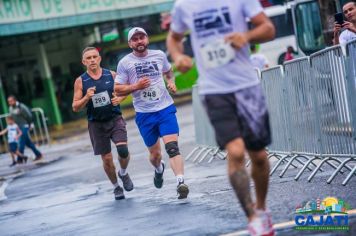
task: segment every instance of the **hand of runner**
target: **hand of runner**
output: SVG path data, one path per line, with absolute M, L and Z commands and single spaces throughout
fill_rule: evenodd
M 225 36 L 225 41 L 231 43 L 231 46 L 235 48 L 236 49 L 240 49 L 246 45 L 249 41 L 245 33 L 240 33 L 234 32 L 236 33 L 231 33 Z
M 127 96 L 117 96 L 116 93 L 114 93 L 113 91 L 112 96 L 111 102 L 113 106 L 116 106 L 120 104 L 126 97 Z
M 96 89 L 96 87 L 94 86 L 89 88 L 88 87 L 86 94 L 87 97 L 92 98 L 95 93 Z
M 148 77 L 144 77 L 140 79 L 136 84 L 136 90 L 139 90 L 144 89 L 150 86 L 150 79 Z
M 175 94 L 177 90 L 176 86 L 174 82 L 169 82 L 168 84 L 167 82 L 167 87 L 171 93 Z
M 177 57 L 177 58 L 174 62 L 177 69 L 178 70 L 183 73 L 187 72 L 189 70 L 193 67 L 193 63 L 192 58 L 186 55 L 182 54 L 181 56 Z

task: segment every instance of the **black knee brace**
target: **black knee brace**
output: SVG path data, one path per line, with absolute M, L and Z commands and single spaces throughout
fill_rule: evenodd
M 165 147 L 166 151 L 170 158 L 174 157 L 178 155 L 180 155 L 179 149 L 178 146 L 178 142 L 176 141 L 171 141 L 173 142 L 169 142 L 165 144 Z
M 129 153 L 128 148 L 126 144 L 121 144 L 116 146 L 118 153 L 119 157 L 124 159 L 128 157 Z

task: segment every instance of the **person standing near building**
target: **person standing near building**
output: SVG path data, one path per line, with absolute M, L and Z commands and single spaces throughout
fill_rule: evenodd
M 186 199 L 189 192 L 189 188 L 184 182 L 184 163 L 178 147 L 178 137 L 179 129 L 175 113 L 176 111 L 173 101 L 168 91 L 175 93 L 176 89 L 174 74 L 165 54 L 159 50 L 148 50 L 149 40 L 146 32 L 143 28 L 135 27 L 128 32 L 128 43 L 133 52 L 127 55 L 118 63 L 117 70 L 117 76 L 115 80 L 115 92 L 125 95 L 131 93 L 133 96 L 133 103 L 136 113 L 136 123 L 146 146 L 149 151 L 151 164 L 155 167 L 154 178 L 154 184 L 156 188 L 161 188 L 163 184 L 163 173 L 165 168 L 165 164 L 162 160 L 160 137 L 162 137 L 166 151 L 169 157 L 170 165 L 177 179 L 177 187 L 178 199 Z M 168 84 L 166 89 L 164 81 Z
M 284 61 L 282 62 L 293 60 L 295 58 L 294 54 L 295 56 L 296 52 L 292 46 L 288 46 L 287 49 L 286 54 L 285 52 Z
M 94 47 L 86 47 L 82 53 L 82 63 L 87 68 L 86 72 L 76 79 L 74 86 L 74 93 L 72 106 L 75 113 L 86 107 L 87 109 L 88 129 L 95 155 L 101 155 L 104 169 L 109 179 L 114 187 L 114 195 L 116 200 L 125 199 L 124 192 L 117 179 L 115 167 L 111 150 L 111 144 L 110 140 L 114 141 L 119 157 L 119 161 L 121 168 L 118 173 L 119 178 L 122 180 L 125 191 L 131 191 L 134 187 L 127 170 L 130 158 L 127 143 L 127 135 L 126 124 L 123 118 L 119 104 L 126 97 L 118 97 L 114 92 L 114 80 L 116 73 L 112 71 L 105 69 L 100 66 L 101 60 L 98 50 Z
M 7 115 L 6 119 L 7 127 L 3 130 L 0 132 L 0 136 L 4 135 L 6 132 L 8 135 L 8 139 L 7 139 L 9 151 L 12 159 L 12 164 L 9 166 L 11 167 L 17 164 L 26 163 L 28 158 L 28 157 L 22 154 L 18 151 L 18 141 L 22 134 L 21 130 L 15 122 L 13 117 Z M 17 156 L 17 161 L 16 159 Z
M 33 152 L 35 154 L 35 158 L 34 161 L 38 161 L 42 159 L 43 157 L 42 153 L 37 149 L 35 145 L 32 141 L 29 135 L 29 130 L 32 123 L 32 114 L 29 108 L 24 104 L 18 101 L 14 95 L 10 95 L 7 100 L 8 102 L 10 115 L 14 118 L 15 122 L 19 127 L 21 130 L 22 134 L 19 141 L 19 151 L 24 157 L 24 154 L 25 146 L 29 147 Z M 19 158 L 18 156 L 18 161 L 21 162 L 21 157 Z
M 347 21 L 344 21 L 342 25 L 341 25 L 336 22 L 335 21 L 334 28 L 334 43 L 335 45 L 340 44 L 345 44 L 350 41 L 356 39 L 356 1 L 347 1 L 343 6 L 343 13 Z
M 268 190 L 269 174 L 269 164 L 265 147 L 271 143 L 271 139 L 268 114 L 264 97 L 260 83 L 249 58 L 249 43 L 261 43 L 273 39 L 275 35 L 275 29 L 272 23 L 264 13 L 260 3 L 256 0 L 244 0 L 240 1 L 228 0 L 224 1 L 206 0 L 177 0 L 174 5 L 172 12 L 172 21 L 167 40 L 168 50 L 178 70 L 185 72 L 193 66 L 192 59 L 183 52 L 182 40 L 186 32 L 190 31 L 193 49 L 199 74 L 198 85 L 207 113 L 216 133 L 216 140 L 221 149 L 226 149 L 228 153 L 228 174 L 233 188 L 248 219 L 248 229 L 251 235 L 275 235 L 271 220 L 271 216 L 266 208 L 266 198 Z M 256 197 L 256 203 L 252 202 L 250 187 L 250 178 L 245 167 L 245 149 L 247 149 L 252 162 L 252 177 L 255 183 Z M 248 17 L 254 28 L 249 30 L 246 21 Z

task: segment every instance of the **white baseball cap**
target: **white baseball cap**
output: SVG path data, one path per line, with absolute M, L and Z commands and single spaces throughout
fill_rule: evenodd
M 143 28 L 139 27 L 135 27 L 131 29 L 128 33 L 128 41 L 130 41 L 133 36 L 138 33 L 142 33 L 146 35 L 147 37 L 147 34 L 145 30 Z

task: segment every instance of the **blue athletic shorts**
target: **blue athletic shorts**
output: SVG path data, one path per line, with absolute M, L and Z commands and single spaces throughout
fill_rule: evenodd
M 172 104 L 166 108 L 156 112 L 144 113 L 137 112 L 135 120 L 141 135 L 147 147 L 151 147 L 157 142 L 158 138 L 164 136 L 172 134 L 179 134 L 179 128 L 177 120 L 175 113 L 176 113 L 176 107 Z
M 18 145 L 17 142 L 10 142 L 9 144 L 8 142 L 9 150 L 10 152 L 15 153 L 16 153 L 17 149 L 18 149 Z

